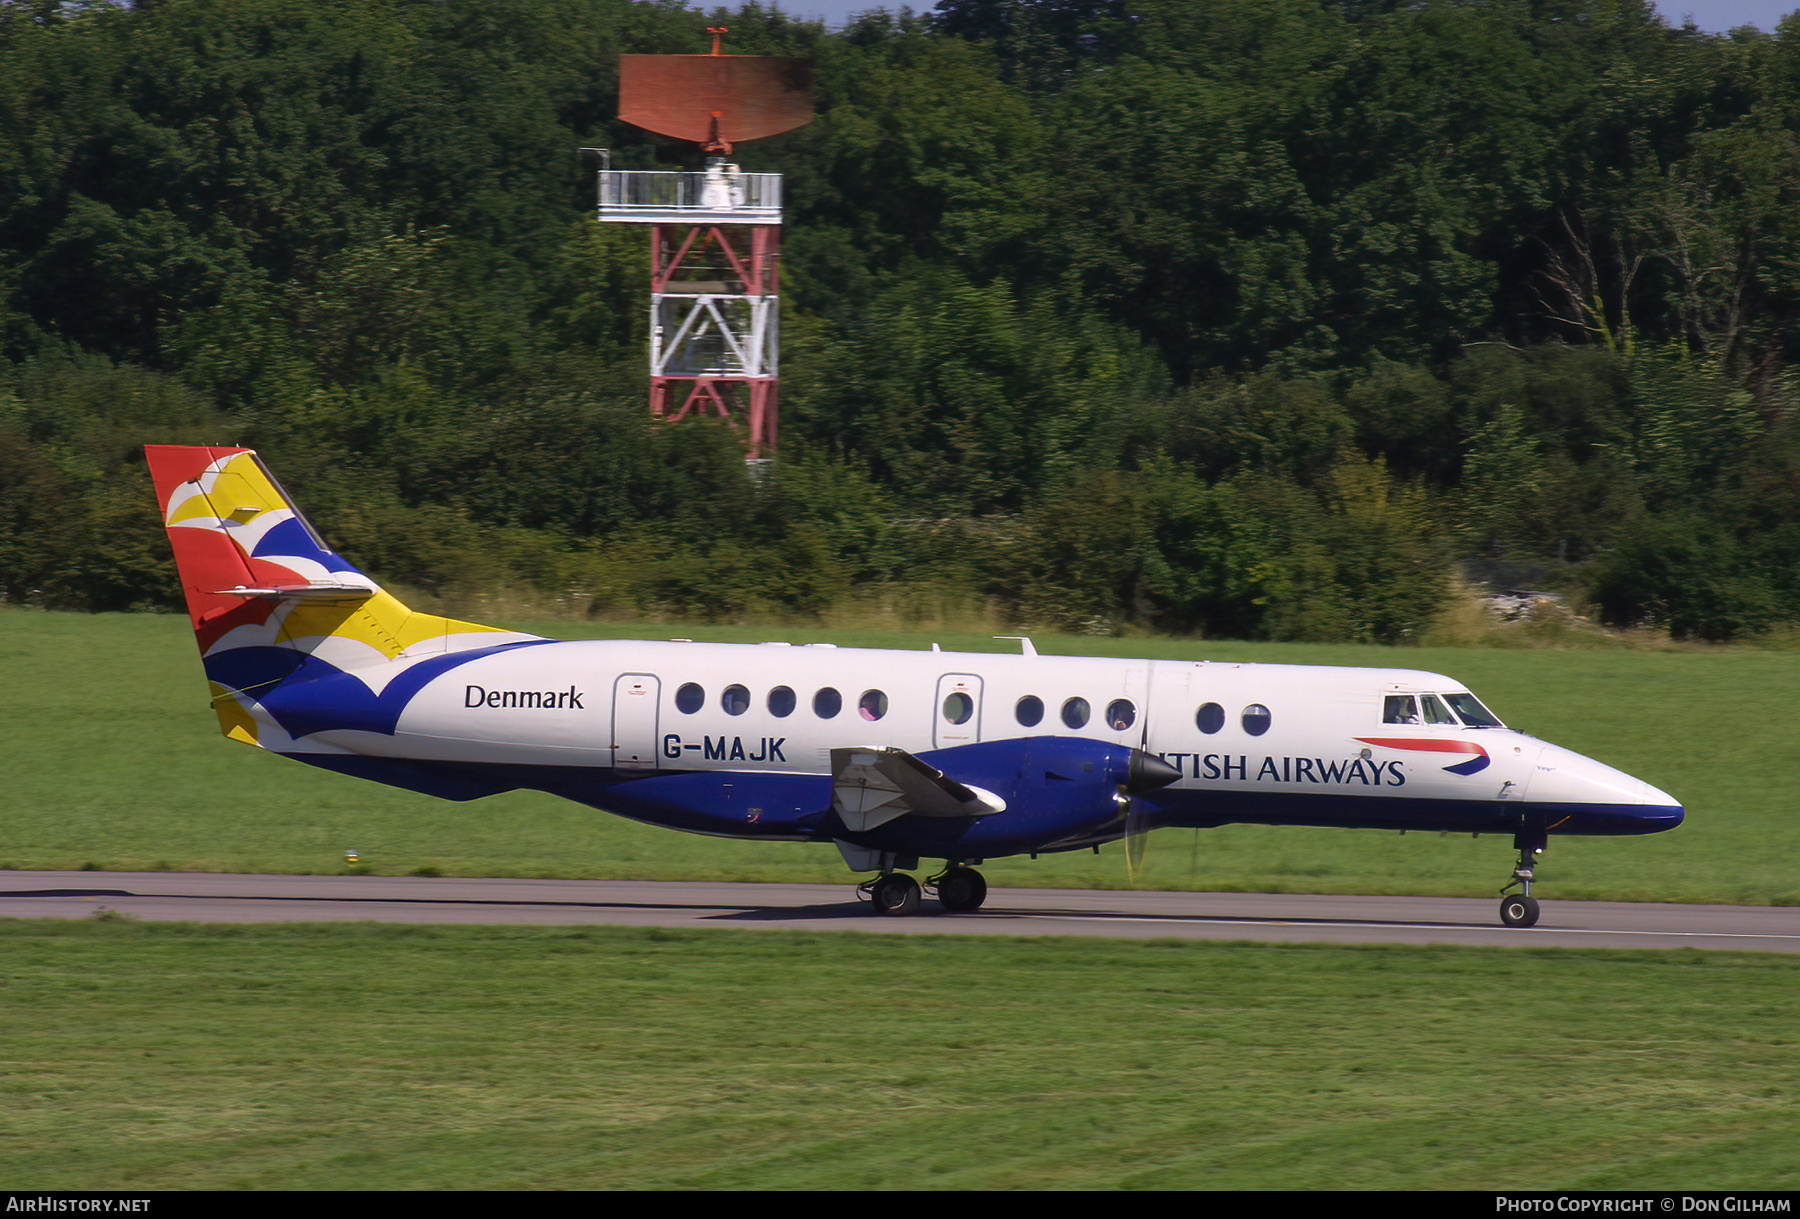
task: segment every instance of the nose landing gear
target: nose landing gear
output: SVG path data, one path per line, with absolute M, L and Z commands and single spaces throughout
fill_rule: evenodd
M 1521 893 L 1503 897 L 1500 908 L 1500 917 L 1503 924 L 1509 927 L 1528 928 L 1535 926 L 1539 918 L 1539 904 L 1530 894 L 1530 887 L 1534 877 L 1534 866 L 1547 844 L 1547 833 L 1542 830 L 1516 833 L 1514 844 L 1521 854 L 1513 873 L 1513 880 L 1501 889 L 1503 896 L 1515 887 L 1520 887 Z
M 1504 898 L 1501 905 L 1501 920 L 1508 927 L 1530 928 L 1537 923 L 1539 916 L 1539 903 L 1529 895 L 1520 894 Z

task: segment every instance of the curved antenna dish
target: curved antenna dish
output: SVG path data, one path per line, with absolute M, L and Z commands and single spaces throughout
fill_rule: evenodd
M 811 61 L 795 58 L 723 55 L 716 53 L 703 55 L 620 55 L 620 119 L 671 138 L 702 144 L 709 155 L 729 155 L 731 145 L 784 132 L 808 124 L 814 117 Z

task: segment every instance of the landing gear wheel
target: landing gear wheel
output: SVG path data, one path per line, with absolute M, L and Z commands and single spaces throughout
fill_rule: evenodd
M 876 913 L 892 916 L 910 916 L 917 912 L 921 898 L 921 887 L 911 876 L 899 873 L 891 873 L 882 877 L 873 884 L 871 891 L 872 902 Z
M 1503 899 L 1500 910 L 1501 921 L 1508 927 L 1530 928 L 1537 924 L 1539 916 L 1539 905 L 1535 898 L 1524 895 L 1514 895 Z
M 1507 927 L 1530 928 L 1537 924 L 1539 916 L 1539 904 L 1530 894 L 1537 862 L 1547 846 L 1548 835 L 1546 830 L 1527 830 L 1522 828 L 1514 837 L 1514 846 L 1520 853 L 1511 881 L 1501 889 L 1503 897 L 1500 912 L 1501 921 Z M 1517 895 L 1507 896 L 1507 891 L 1517 887 L 1522 891 Z
M 967 868 L 952 868 L 936 881 L 938 899 L 945 909 L 952 912 L 970 912 L 980 909 L 987 895 L 987 884 L 980 872 Z

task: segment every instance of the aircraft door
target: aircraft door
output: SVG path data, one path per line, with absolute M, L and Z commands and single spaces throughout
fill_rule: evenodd
M 1211 727 L 1201 727 L 1198 713 L 1203 704 L 1217 706 L 1219 695 L 1216 680 L 1199 664 L 1182 664 L 1178 662 L 1153 662 L 1146 671 L 1146 711 L 1142 718 L 1144 733 L 1139 747 L 1172 761 L 1189 759 L 1197 743 L 1209 740 L 1208 733 L 1217 732 L 1223 721 L 1223 711 L 1217 724 L 1206 718 Z
M 626 770 L 653 770 L 658 768 L 657 737 L 660 701 L 660 681 L 654 674 L 623 674 L 616 680 L 613 695 L 612 720 L 612 740 L 613 767 Z
M 1152 704 L 1153 691 L 1154 665 L 1146 664 L 1141 668 L 1134 667 L 1128 670 L 1126 680 L 1126 697 L 1133 705 L 1136 721 L 1128 727 L 1129 736 L 1126 742 L 1136 748 L 1143 749 L 1147 745 L 1150 722 L 1149 710 Z
M 980 738 L 983 681 L 979 676 L 970 674 L 945 674 L 939 679 L 933 713 L 934 717 L 933 748 L 946 748 L 978 742 Z

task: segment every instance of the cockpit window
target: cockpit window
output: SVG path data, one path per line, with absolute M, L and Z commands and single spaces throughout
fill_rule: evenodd
M 1443 705 L 1436 696 L 1427 694 L 1420 696 L 1423 723 L 1430 725 L 1438 725 L 1457 726 L 1458 722 Z
M 1472 695 L 1465 692 L 1444 695 L 1446 700 L 1465 724 L 1471 727 L 1496 728 L 1503 727 L 1502 723 Z
M 1415 699 L 1409 695 L 1390 695 L 1385 697 L 1383 723 L 1388 724 L 1411 725 L 1420 723 Z

